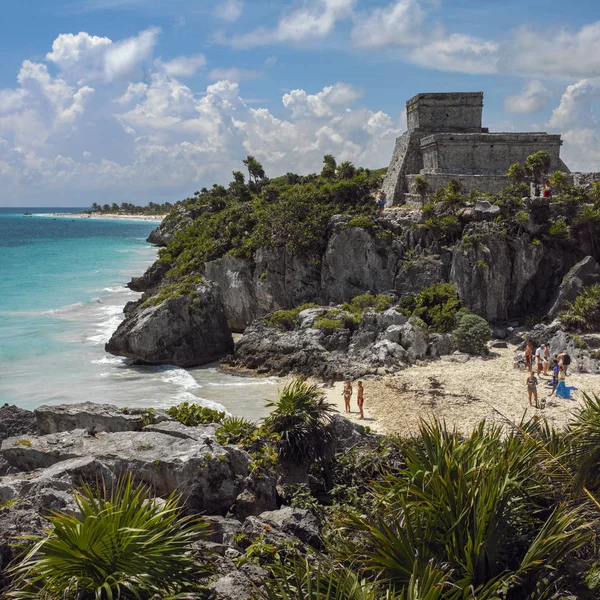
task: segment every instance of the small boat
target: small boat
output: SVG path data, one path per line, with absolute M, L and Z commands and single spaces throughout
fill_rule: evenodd
M 32 213 L 30 212 L 26 212 L 22 214 L 25 216 L 32 216 Z

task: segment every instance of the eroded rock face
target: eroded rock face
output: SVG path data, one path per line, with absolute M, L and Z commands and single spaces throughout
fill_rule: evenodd
M 0 442 L 9 437 L 25 435 L 34 435 L 38 433 L 38 427 L 35 414 L 31 411 L 26 410 L 13 405 L 0 406 Z
M 345 228 L 347 219 L 340 218 L 339 222 L 333 221 L 332 230 L 323 258 L 321 274 L 321 296 L 324 303 L 339 303 L 347 301 L 370 290 L 374 293 L 380 293 L 394 289 L 396 276 L 401 262 L 402 248 L 399 242 L 387 236 L 378 239 L 362 228 Z
M 106 350 L 112 354 L 134 359 L 149 364 L 171 364 L 183 367 L 195 366 L 215 361 L 233 350 L 233 341 L 219 292 L 214 284 L 200 283 L 196 285 L 194 293 L 167 298 L 155 304 L 151 300 L 138 306 L 128 314 L 106 345 Z
M 22 439 L 9 438 L 2 443 L 2 456 L 16 469 L 29 472 L 44 469 L 72 459 L 96 459 L 117 475 L 130 471 L 153 488 L 158 495 L 164 496 L 176 491 L 183 494 L 184 501 L 190 509 L 209 514 L 225 514 L 242 490 L 251 458 L 245 451 L 233 446 L 220 446 L 208 436 L 202 441 L 183 438 L 151 431 L 136 431 L 105 433 L 98 433 L 94 436 L 87 435 L 83 429 L 35 437 L 30 437 L 25 444 Z
M 592 256 L 587 256 L 573 267 L 569 271 L 564 277 L 556 294 L 548 315 L 551 319 L 555 318 L 565 307 L 567 302 L 573 302 L 583 289 L 584 287 L 593 285 L 600 282 L 600 266 Z

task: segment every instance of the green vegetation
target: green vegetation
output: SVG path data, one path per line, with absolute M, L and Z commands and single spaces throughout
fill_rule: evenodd
M 362 316 L 362 313 L 367 310 L 371 310 L 377 312 L 383 312 L 391 307 L 392 301 L 391 297 L 385 294 L 373 294 L 369 292 L 355 297 L 348 303 L 344 303 L 342 306 L 342 310 L 349 312 L 358 316 Z
M 224 418 L 221 422 L 221 426 L 216 432 L 216 441 L 223 445 L 236 444 L 244 446 L 250 445 L 251 442 L 257 439 L 259 432 L 257 425 L 253 422 L 241 417 L 232 416 Z
M 540 182 L 543 175 L 548 173 L 551 163 L 551 154 L 547 151 L 543 150 L 532 154 L 525 160 L 524 167 L 525 172 L 533 177 L 536 183 Z
M 26 439 L 20 439 L 13 442 L 13 446 L 19 446 L 30 447 L 32 446 L 32 442 L 30 440 Z
M 208 572 L 207 565 L 199 564 L 191 549 L 192 544 L 202 540 L 205 523 L 201 518 L 184 516 L 177 497 L 172 495 L 160 503 L 155 500 L 146 486 L 134 484 L 132 477 L 126 477 L 110 491 L 104 488 L 97 490 L 87 486 L 75 491 L 75 500 L 80 516 L 53 512 L 47 516 L 53 527 L 47 536 L 33 538 L 34 543 L 11 572 L 15 579 L 14 588 L 6 594 L 8 598 L 51 600 L 58 598 L 69 598 L 85 600 L 110 600 L 118 598 L 149 598 L 157 594 L 163 597 L 170 597 L 193 589 Z
M 165 285 L 159 289 L 158 293 L 144 302 L 143 306 L 146 307 L 159 305 L 169 299 L 192 295 L 196 295 L 198 285 L 206 283 L 203 277 L 188 275 L 179 279 L 175 282 Z
M 456 325 L 456 317 L 459 310 L 466 311 L 461 308 L 455 285 L 440 283 L 426 287 L 418 293 L 403 297 L 400 304 L 403 314 L 409 318 L 413 317 L 421 320 L 427 330 L 433 332 L 446 333 L 452 331 Z
M 313 328 L 322 330 L 330 334 L 333 330 L 344 328 L 344 323 L 340 320 L 333 318 L 324 317 L 320 317 L 315 320 L 313 324 Z
M 453 333 L 457 340 L 459 351 L 471 354 L 483 354 L 487 352 L 487 343 L 491 337 L 491 330 L 486 320 L 479 316 L 469 312 L 457 313 L 457 326 Z
M 205 407 L 198 404 L 190 404 L 186 401 L 176 406 L 171 407 L 167 410 L 167 414 L 176 420 L 185 425 L 190 427 L 204 424 L 217 423 L 222 423 L 226 417 L 226 413 Z
M 130 203 L 124 202 L 119 205 L 116 203 L 101 205 L 95 202 L 91 205 L 91 209 L 86 213 L 105 214 L 115 214 L 138 215 L 144 216 L 151 215 L 165 215 L 173 209 L 173 204 L 169 202 L 161 204 L 150 202 L 145 206 L 138 206 Z
M 285 387 L 277 401 L 266 404 L 274 409 L 265 420 L 264 424 L 267 431 L 280 437 L 275 446 L 280 457 L 285 460 L 311 462 L 324 460 L 326 447 L 331 438 L 331 434 L 326 428 L 333 411 L 333 406 L 328 404 L 323 394 L 315 384 L 311 385 L 301 380 L 294 380 Z
M 199 273 L 205 262 L 228 255 L 247 257 L 260 248 L 272 249 L 279 248 L 320 259 L 326 238 L 326 227 L 333 214 L 345 214 L 355 217 L 371 217 L 377 213 L 372 193 L 380 184 L 382 177 L 348 163 L 336 165 L 334 157 L 325 157 L 324 168 L 320 175 L 296 176 L 292 174 L 272 180 L 268 179 L 257 160 L 251 157 L 244 161 L 249 171 L 250 181 L 247 185 L 238 171 L 228 188 L 216 185 L 210 190 L 205 188 L 182 203 L 183 207 L 199 215 L 189 228 L 178 233 L 168 246 L 160 251 L 160 261 L 169 267 L 166 280 L 176 280 L 185 275 Z
M 413 193 L 414 193 L 420 196 L 422 201 L 424 202 L 426 197 L 429 190 L 429 184 L 425 176 L 421 175 L 416 175 L 413 181 L 413 185 L 412 189 Z
M 312 308 L 318 308 L 317 304 L 307 303 L 293 309 L 276 311 L 267 317 L 266 320 L 267 326 L 276 327 L 285 331 L 289 331 L 294 329 L 297 323 L 297 318 L 300 312 Z
M 592 331 L 600 329 L 600 284 L 595 284 L 584 288 L 582 292 L 578 295 L 574 302 L 567 302 L 565 310 L 561 313 L 559 318 L 568 327 L 578 331 Z

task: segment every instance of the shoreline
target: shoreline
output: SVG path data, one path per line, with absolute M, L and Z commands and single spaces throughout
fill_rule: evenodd
M 63 218 L 76 219 L 117 220 L 129 221 L 152 222 L 160 223 L 164 219 L 166 215 L 130 215 L 110 213 L 105 214 L 71 213 L 33 213 L 32 216 L 41 217 Z

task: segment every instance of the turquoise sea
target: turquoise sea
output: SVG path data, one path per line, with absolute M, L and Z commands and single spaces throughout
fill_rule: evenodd
M 107 354 L 104 345 L 121 320 L 123 304 L 140 296 L 124 286 L 131 277 L 141 274 L 156 256 L 156 249 L 145 241 L 156 222 L 55 218 L 50 213 L 73 213 L 77 208 L 0 208 L 0 403 L 9 402 L 29 409 L 40 405 L 86 401 L 107 402 L 123 406 L 166 407 L 184 401 L 197 402 L 251 418 L 257 418 L 266 415 L 265 400 L 276 397 L 280 382 L 275 379 L 250 379 L 219 373 L 214 366 L 186 370 L 171 366 L 152 367 L 132 366 L 129 361 Z

